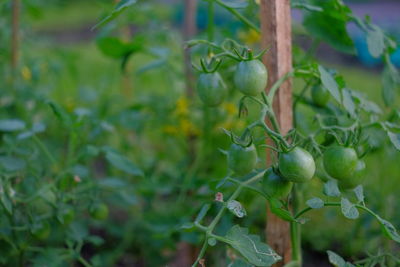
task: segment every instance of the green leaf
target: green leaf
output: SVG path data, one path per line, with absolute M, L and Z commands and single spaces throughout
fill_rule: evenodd
M 17 131 L 21 130 L 25 128 L 25 122 L 21 121 L 23 120 L 15 119 L 2 119 L 4 120 L 0 120 L 0 131 L 3 132 L 10 132 Z
M 92 30 L 97 28 L 103 26 L 113 20 L 117 17 L 126 9 L 137 2 L 137 0 L 121 0 L 116 6 L 112 12 L 92 28 Z
M 320 75 L 321 81 L 324 87 L 327 88 L 331 95 L 340 103 L 341 103 L 341 94 L 337 83 L 333 76 L 322 66 L 320 65 L 318 68 Z
M 355 104 L 353 101 L 352 96 L 350 92 L 350 90 L 346 89 L 345 88 L 342 92 L 343 100 L 343 105 L 348 113 L 349 113 L 352 118 L 353 118 L 357 117 Z
M 337 254 L 333 252 L 328 250 L 327 252 L 329 260 L 329 262 L 333 264 L 334 266 L 339 267 L 346 267 L 346 262 L 342 257 Z
M 398 80 L 400 75 L 399 74 L 396 68 L 389 63 L 385 68 L 382 75 L 382 85 L 383 87 L 382 92 L 382 96 L 385 103 L 388 106 L 392 105 L 395 101 L 396 97 L 396 90 L 398 86 L 399 81 Z
M 341 196 L 339 195 L 342 193 L 340 193 L 337 182 L 336 180 L 330 180 L 324 184 L 323 189 L 323 193 L 328 196 L 335 197 Z
M 50 101 L 48 103 L 53 112 L 60 121 L 60 122 L 69 127 L 72 123 L 72 116 L 63 108 L 59 105 L 55 103 Z
M 195 222 L 200 222 L 204 217 L 207 213 L 211 206 L 209 205 L 211 204 L 204 204 L 201 209 L 195 220 Z
M 26 164 L 24 160 L 15 157 L 9 156 L 0 156 L 0 163 L 5 170 L 11 172 L 13 172 L 21 170 L 25 168 L 26 166 Z
M 309 207 L 315 209 L 319 209 L 323 207 L 324 205 L 324 201 L 321 199 L 317 197 L 314 197 L 314 198 L 307 200 L 306 203 Z
M 357 219 L 359 216 L 359 212 L 358 210 L 353 203 L 352 203 L 346 198 L 342 198 L 341 201 L 341 210 L 344 216 L 349 219 Z
M 395 227 L 389 222 L 377 216 L 377 218 L 380 224 L 381 224 L 382 230 L 387 237 L 394 241 L 398 243 L 400 243 L 400 236 Z
M 303 25 L 311 35 L 326 42 L 334 48 L 345 53 L 354 53 L 354 47 L 352 39 L 350 38 L 346 28 L 348 20 L 350 20 L 351 10 L 346 6 L 337 1 L 318 1 L 319 5 L 324 10 L 315 12 L 304 12 L 305 14 L 303 21 Z
M 236 259 L 227 266 L 228 267 L 254 267 L 254 265 L 250 264 L 244 260 L 240 258 L 238 258 Z
M 368 49 L 370 53 L 373 57 L 378 58 L 381 56 L 384 51 L 385 47 L 384 38 L 385 38 L 384 34 L 380 28 L 374 25 L 371 25 L 373 29 L 368 30 L 367 33 L 367 41 Z
M 221 2 L 223 2 L 225 6 L 227 6 L 231 8 L 237 9 L 244 8 L 248 6 L 248 1 L 246 0 L 221 0 Z
M 357 199 L 359 202 L 360 203 L 364 202 L 365 197 L 364 196 L 363 186 L 362 185 L 358 185 L 357 187 L 353 189 L 354 192 L 357 198 Z
M 215 246 L 217 244 L 217 240 L 214 238 L 209 238 L 207 241 L 210 246 Z
M 138 168 L 131 160 L 124 156 L 119 154 L 119 153 L 109 150 L 107 150 L 105 156 L 108 162 L 114 166 L 116 168 L 129 174 L 131 174 L 137 176 L 144 176 L 144 175 L 143 171 Z
M 310 11 L 321 12 L 324 10 L 321 7 L 307 3 L 304 2 L 300 0 L 292 0 L 291 3 L 291 7 L 294 8 L 302 9 Z
M 228 200 L 227 206 L 228 210 L 236 216 L 236 217 L 241 218 L 242 218 L 247 215 L 246 211 L 242 205 L 241 204 L 241 203 L 235 200 L 230 200 L 229 202 Z
M 227 233 L 226 238 L 230 240 L 229 244 L 235 249 L 250 263 L 256 266 L 270 266 L 282 259 L 281 257 L 266 244 L 261 242 L 260 237 L 255 235 L 248 235 L 248 228 L 242 228 L 235 224 Z
M 270 198 L 269 200 L 271 212 L 273 213 L 282 219 L 286 221 L 292 222 L 296 222 L 291 213 L 287 210 L 282 208 L 282 204 L 279 200 L 279 199 L 274 198 Z
M 11 215 L 13 212 L 13 208 L 12 203 L 8 195 L 6 194 L 5 189 L 4 187 L 0 185 L 0 200 L 3 206 L 7 212 Z
M 386 131 L 389 138 L 391 142 L 397 150 L 400 150 L 400 134 L 391 132 L 387 130 L 388 131 Z

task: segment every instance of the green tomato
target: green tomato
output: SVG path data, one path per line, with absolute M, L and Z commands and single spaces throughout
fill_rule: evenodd
M 47 222 L 42 222 L 38 224 L 31 230 L 32 235 L 37 239 L 42 240 L 44 240 L 48 238 L 51 232 L 51 228 L 49 223 Z
M 340 146 L 332 146 L 325 151 L 323 157 L 323 164 L 326 171 L 330 176 L 338 180 L 343 180 L 351 178 L 357 166 L 358 159 L 356 151 L 352 148 Z
M 90 213 L 91 217 L 97 220 L 104 220 L 108 217 L 109 211 L 108 207 L 106 204 L 102 203 L 98 203 L 90 208 Z
M 318 106 L 322 107 L 326 107 L 327 104 L 330 98 L 330 94 L 329 92 L 324 86 L 320 85 L 321 86 L 315 86 L 312 88 L 311 95 L 313 102 Z
M 293 183 L 285 179 L 272 168 L 269 168 L 265 173 L 262 181 L 263 189 L 266 194 L 271 197 L 278 198 L 286 198 L 290 193 L 292 189 L 293 185 Z
M 253 143 L 250 146 L 246 147 L 236 144 L 232 144 L 229 149 L 227 158 L 228 160 L 228 167 L 238 175 L 244 175 L 250 173 L 254 169 L 257 162 L 257 153 L 256 148 Z
M 234 83 L 237 89 L 245 95 L 251 96 L 255 96 L 259 94 L 265 90 L 267 84 L 268 76 L 267 69 L 261 61 L 256 59 L 248 61 L 243 61 L 238 64 L 236 71 L 234 75 Z
M 203 103 L 207 106 L 213 107 L 217 106 L 222 103 L 225 98 L 227 94 L 227 89 L 221 77 L 217 71 L 213 73 L 204 73 L 200 75 L 197 84 L 197 90 L 199 97 Z
M 323 159 L 324 158 L 321 157 L 317 158 L 315 162 L 316 162 L 316 167 L 315 176 L 317 177 L 324 182 L 326 182 L 333 179 L 325 170 L 323 163 Z
M 313 158 L 311 154 L 307 151 L 299 147 L 295 147 L 295 148 L 288 152 L 282 153 L 279 154 L 279 170 L 283 177 L 292 182 L 300 183 L 309 181 L 314 176 L 315 170 L 315 163 Z
M 365 177 L 365 170 L 366 166 L 364 161 L 360 160 L 358 160 L 355 171 L 354 171 L 352 176 L 344 180 L 340 180 L 338 184 L 340 189 L 345 190 L 354 189 L 354 188 L 362 183 Z
M 71 208 L 69 207 L 61 211 L 61 215 L 60 213 L 59 218 L 60 223 L 64 225 L 68 225 L 74 220 L 75 216 L 75 211 Z

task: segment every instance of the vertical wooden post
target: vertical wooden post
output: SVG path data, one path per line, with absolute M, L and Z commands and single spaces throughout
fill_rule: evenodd
M 12 3 L 12 25 L 11 52 L 11 62 L 10 62 L 13 80 L 15 76 L 18 63 L 19 53 L 19 32 L 20 4 L 20 0 L 13 0 Z
M 291 29 L 291 17 L 290 0 L 260 0 L 260 6 L 261 32 L 262 48 L 270 48 L 262 60 L 267 67 L 269 73 L 268 88 L 285 74 L 291 70 L 292 66 Z M 267 209 L 267 224 L 266 228 L 267 240 L 276 252 L 284 258 L 275 266 L 282 266 L 291 261 L 292 252 L 290 238 L 290 226 L 288 222 L 282 220 L 273 214 Z M 292 104 L 291 81 L 287 80 L 279 89 L 275 98 L 273 105 L 282 133 L 285 133 L 291 129 L 292 125 Z M 270 158 L 266 159 L 271 162 Z

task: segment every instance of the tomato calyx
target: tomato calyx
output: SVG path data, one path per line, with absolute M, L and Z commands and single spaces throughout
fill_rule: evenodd
M 262 58 L 262 56 L 270 49 L 265 49 L 260 52 L 259 54 L 255 55 L 254 55 L 252 50 L 249 48 L 243 48 L 241 53 L 235 48 L 233 48 L 234 53 L 236 54 L 238 62 L 239 61 L 245 61 L 258 60 Z
M 217 58 L 217 59 L 213 57 L 212 59 L 208 61 L 205 59 L 200 59 L 200 66 L 202 67 L 199 67 L 192 63 L 193 68 L 200 72 L 207 73 L 212 73 L 216 72 L 222 63 L 222 60 Z

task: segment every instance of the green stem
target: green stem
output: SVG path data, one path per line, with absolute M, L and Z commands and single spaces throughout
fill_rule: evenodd
M 208 246 L 208 240 L 207 236 L 206 236 L 202 247 L 200 253 L 199 253 L 197 258 L 195 262 L 193 263 L 192 267 L 196 267 L 200 260 L 203 258 L 205 253 Z
M 236 199 L 244 187 L 262 178 L 265 172 L 261 172 L 239 185 L 227 201 L 223 203 L 223 205 L 216 216 L 209 225 L 208 227 L 201 226 L 200 224 L 195 224 L 198 228 L 206 233 L 205 240 L 203 244 L 202 248 L 195 262 L 191 267 L 195 267 L 204 256 L 205 253 L 208 245 L 208 237 L 212 237 L 223 242 L 230 244 L 230 240 L 224 238 L 213 234 L 213 231 L 216 226 L 223 215 L 227 207 L 228 202 Z
M 207 14 L 208 14 L 207 32 L 208 41 L 212 42 L 214 38 L 214 3 L 213 1 L 209 1 L 208 6 L 208 10 Z
M 294 71 L 290 71 L 277 80 L 270 89 L 268 94 L 267 101 L 268 99 L 268 104 L 271 108 L 272 106 L 273 100 L 275 95 L 277 91 L 284 82 L 289 78 L 294 76 Z
M 218 4 L 223 7 L 228 11 L 249 27 L 256 31 L 257 33 L 261 33 L 261 32 L 258 26 L 257 26 L 252 22 L 245 17 L 235 9 L 230 7 L 220 0 L 208 0 L 210 1 L 214 1 Z
M 56 160 L 47 148 L 36 135 L 33 135 L 32 137 L 34 141 L 46 156 L 52 164 L 56 164 Z

